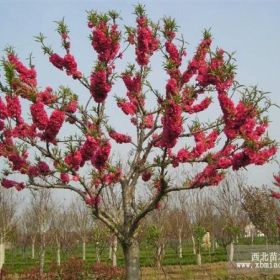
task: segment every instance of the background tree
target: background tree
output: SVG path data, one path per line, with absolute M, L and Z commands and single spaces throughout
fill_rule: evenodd
M 5 192 L 2 188 L 0 191 L 0 271 L 5 261 L 5 243 L 8 239 L 8 235 L 12 233 L 12 231 L 16 229 L 16 225 L 17 219 L 16 215 L 18 206 L 17 208 L 18 201 L 15 196 L 13 191 L 10 190 Z
M 89 235 L 92 234 L 93 228 L 93 218 L 88 208 L 81 200 L 76 200 L 71 203 L 69 207 L 72 221 L 72 224 L 75 231 L 78 235 L 80 239 L 82 242 L 82 257 L 85 262 L 86 259 L 86 244 L 88 240 Z
M 39 189 L 41 190 L 31 191 L 32 194 L 30 203 L 29 210 L 34 218 L 33 223 L 35 223 L 37 227 L 40 245 L 40 251 L 39 253 L 40 257 L 39 266 L 41 275 L 44 271 L 45 259 L 45 253 L 47 241 L 47 233 L 50 229 L 52 218 L 54 214 L 53 209 L 54 211 L 54 202 L 52 198 L 51 191 L 47 189 Z
M 0 154 L 9 163 L 1 182 L 3 187 L 21 189 L 26 187 L 66 189 L 76 191 L 91 208 L 93 215 L 104 223 L 118 238 L 124 253 L 127 279 L 139 280 L 139 246 L 137 239 L 142 220 L 151 212 L 159 206 L 162 199 L 173 191 L 196 189 L 220 184 L 229 168 L 236 170 L 251 164 L 263 165 L 276 153 L 276 145 L 265 134 L 268 124 L 266 113 L 272 104 L 266 95 L 257 89 L 239 86 L 235 79 L 235 67 L 231 55 L 220 48 L 213 51 L 211 34 L 205 31 L 193 57 L 186 63 L 184 58 L 186 54 L 185 42 L 179 34 L 175 20 L 166 17 L 156 25 L 149 20 L 142 5 L 137 5 L 135 9 L 136 27 L 125 27 L 125 33 L 121 33 L 118 14 L 113 11 L 106 13 L 88 11 L 88 26 L 90 30 L 90 42 L 96 54 L 97 58 L 91 73 L 82 73 L 73 55 L 68 28 L 63 20 L 56 23 L 65 54 L 61 56 L 46 45 L 45 38 L 41 33 L 37 38 L 52 64 L 82 85 L 88 94 L 75 94 L 70 88 L 63 86 L 54 91 L 50 86 L 44 89 L 38 87 L 36 70 L 31 60 L 27 67 L 22 63 L 11 48 L 7 49 L 2 64 L 5 81 L 0 83 L 0 90 L 4 98 L 0 103 L 1 145 Z M 129 119 L 132 127 L 128 136 L 111 127 L 115 116 L 110 115 L 108 101 L 112 87 L 120 82 L 124 83 L 126 95 L 118 96 L 115 103 Z M 156 54 L 162 54 L 167 80 L 158 91 L 152 83 L 152 62 Z M 180 165 L 196 165 L 199 171 L 178 187 L 175 182 L 173 169 Z M 121 215 L 111 207 L 108 212 L 103 203 L 104 190 L 115 187 L 121 200 Z M 112 140 L 119 144 L 126 144 L 128 153 L 124 157 L 122 164 L 112 156 Z M 126 70 L 119 69 L 119 59 L 132 53 L 125 51 L 130 47 L 134 49 L 135 54 Z M 207 121 L 200 113 L 207 110 L 211 103 L 217 114 Z M 139 193 L 146 192 L 146 204 L 139 207 L 138 201 Z M 21 106 L 24 102 L 26 110 L 22 113 Z M 12 174 L 21 176 L 14 180 Z M 193 118 L 192 113 L 201 118 Z M 142 187 L 143 181 L 148 183 Z
M 277 219 L 280 214 L 280 210 L 279 205 L 276 200 L 272 197 L 270 192 L 266 186 L 263 186 L 262 188 L 251 186 L 247 186 L 243 191 L 242 207 L 248 215 L 250 220 L 256 228 L 256 229 L 261 231 L 266 236 L 266 241 L 271 243 L 277 239 L 279 234 L 278 230 Z
M 237 241 L 238 236 L 240 233 L 241 229 L 244 229 L 247 221 L 246 217 L 246 213 L 242 212 L 241 199 L 241 191 L 245 186 L 245 182 L 244 178 L 240 175 L 236 174 L 229 174 L 225 180 L 222 183 L 218 190 L 213 202 L 216 210 L 217 210 L 217 218 L 215 226 L 215 234 L 219 243 L 224 247 L 229 246 L 229 260 L 233 262 L 234 248 L 233 243 Z
M 182 259 L 183 257 L 183 239 L 186 239 L 190 237 L 191 229 L 191 223 L 189 211 L 191 206 L 188 199 L 187 193 L 174 193 L 171 197 L 168 204 L 169 210 L 168 221 L 170 225 L 169 228 L 169 238 L 173 239 L 171 245 L 169 240 L 169 244 L 174 247 L 176 251 L 179 258 Z M 175 235 L 178 237 L 174 240 Z

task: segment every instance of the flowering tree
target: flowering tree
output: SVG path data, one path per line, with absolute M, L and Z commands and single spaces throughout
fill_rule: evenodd
M 139 5 L 135 7 L 136 27 L 125 27 L 125 32 L 121 33 L 118 13 L 111 11 L 103 15 L 93 11 L 88 12 L 88 26 L 90 30 L 90 42 L 97 57 L 89 77 L 81 71 L 72 52 L 68 28 L 63 21 L 58 22 L 58 29 L 65 55 L 58 54 L 46 45 L 44 36 L 40 34 L 37 38 L 49 60 L 55 67 L 83 85 L 88 92 L 88 101 L 83 104 L 80 97 L 64 86 L 55 91 L 49 86 L 42 90 L 38 88 L 36 70 L 32 62 L 27 66 L 23 64 L 12 49 L 8 49 L 2 64 L 5 80 L 1 82 L 0 119 L 1 140 L 0 154 L 8 164 L 3 170 L 2 187 L 7 188 L 51 188 L 71 190 L 79 194 L 91 209 L 94 216 L 102 221 L 118 238 L 124 252 L 126 268 L 126 279 L 139 279 L 139 251 L 137 236 L 141 222 L 147 214 L 160 206 L 160 202 L 169 192 L 219 185 L 228 169 L 238 170 L 251 164 L 263 165 L 276 153 L 276 146 L 265 133 L 268 126 L 268 120 L 264 115 L 272 104 L 264 93 L 256 89 L 239 86 L 235 80 L 235 69 L 231 55 L 221 49 L 211 50 L 211 34 L 205 31 L 193 57 L 185 62 L 186 53 L 184 40 L 180 39 L 175 21 L 166 17 L 156 25 L 147 18 L 143 6 Z M 107 116 L 108 103 L 114 84 L 121 79 L 126 89 L 125 97 L 116 97 L 116 103 L 122 113 L 130 119 L 134 131 L 130 136 L 110 127 L 110 120 Z M 167 79 L 164 92 L 157 91 L 150 81 L 151 61 L 155 55 L 162 55 Z M 182 185 L 176 185 L 172 179 L 173 169 L 181 165 L 197 165 L 197 173 L 185 179 Z M 115 160 L 110 149 L 118 144 L 128 145 L 130 152 L 125 164 Z M 104 194 L 109 187 L 119 192 L 118 198 L 121 202 L 121 213 L 110 209 L 110 199 Z M 116 67 L 128 48 L 133 48 L 135 52 L 132 62 L 123 72 L 117 72 Z M 215 106 L 216 118 L 209 121 L 196 118 L 211 106 Z M 145 200 L 139 200 L 139 193 L 143 194 L 144 189 L 146 193 Z

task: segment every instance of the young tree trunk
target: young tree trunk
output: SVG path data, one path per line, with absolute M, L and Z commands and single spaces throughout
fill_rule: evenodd
M 197 254 L 197 265 L 201 265 L 202 261 L 201 263 L 201 254 L 199 251 Z
M 35 257 L 35 238 L 32 238 L 32 246 L 31 251 L 32 249 L 31 254 L 32 255 L 31 258 L 34 259 Z
M 125 274 L 126 280 L 139 280 L 140 278 L 140 271 L 139 252 L 139 245 L 137 240 L 133 239 L 132 239 L 122 244 L 124 254 L 125 262 Z
M 196 255 L 196 246 L 194 236 L 192 235 L 193 251 L 193 254 Z
M 5 239 L 1 238 L 0 243 L 0 269 L 2 269 L 3 265 L 5 262 L 5 245 L 4 240 Z
M 85 262 L 86 258 L 86 242 L 87 241 L 83 240 L 83 246 L 82 244 L 83 248 L 83 253 L 82 251 L 83 256 L 82 257 Z
M 61 242 L 57 242 L 57 265 L 60 266 L 61 264 L 61 251 L 60 246 L 61 248 L 60 243 Z
M 45 233 L 42 233 L 41 237 L 40 252 L 40 274 L 42 275 L 44 270 L 45 256 Z
M 110 244 L 109 249 L 109 260 L 112 260 L 112 244 Z
M 112 245 L 112 266 L 115 267 L 117 266 L 117 250 L 118 240 L 116 235 L 113 236 Z
M 178 257 L 181 258 L 182 258 L 182 229 L 180 228 L 178 232 Z
M 157 248 L 156 257 L 156 266 L 159 270 L 161 267 L 161 260 L 162 248 L 160 244 Z
M 234 253 L 234 245 L 232 241 L 230 244 L 229 259 L 229 261 L 232 262 L 233 261 Z
M 96 242 L 96 248 L 95 246 L 96 250 L 96 262 L 99 263 L 100 263 L 100 259 L 99 246 L 99 242 Z

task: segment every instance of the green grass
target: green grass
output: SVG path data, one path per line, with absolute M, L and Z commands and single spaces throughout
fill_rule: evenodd
M 35 248 L 35 259 L 31 259 L 31 248 L 27 248 L 24 254 L 21 248 L 6 249 L 6 255 L 5 268 L 10 272 L 16 273 L 25 271 L 39 264 L 39 249 Z M 165 255 L 162 261 L 162 265 L 177 265 L 196 264 L 196 258 L 193 254 L 192 245 L 186 242 L 183 245 L 183 258 L 180 259 L 173 248 L 167 245 L 165 249 Z M 226 250 L 222 247 L 218 247 L 214 252 L 206 250 L 202 250 L 202 263 L 210 263 L 227 261 Z M 154 266 L 154 250 L 149 244 L 142 243 L 140 247 L 140 262 L 141 266 Z M 67 260 L 70 257 L 82 258 L 82 244 L 78 244 L 67 254 L 61 252 L 61 261 Z M 46 272 L 50 264 L 56 261 L 56 247 L 47 247 L 45 256 Z M 96 264 L 96 253 L 93 244 L 87 244 L 86 257 L 86 261 L 88 265 Z M 123 266 L 124 262 L 124 258 L 120 247 L 118 247 L 117 256 L 118 254 L 118 265 Z M 101 253 L 101 261 L 111 263 L 107 256 L 109 255 L 108 248 Z M 246 244 L 250 241 L 245 239 L 239 240 L 239 244 Z M 257 239 L 255 244 L 263 244 L 265 240 Z

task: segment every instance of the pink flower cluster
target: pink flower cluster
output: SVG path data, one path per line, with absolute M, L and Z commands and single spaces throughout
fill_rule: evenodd
M 163 147 L 169 148 L 173 148 L 176 144 L 178 138 L 183 131 L 182 123 L 183 124 L 181 113 L 182 115 L 182 110 L 180 105 L 176 104 L 174 100 L 169 100 L 166 106 L 165 113 L 162 119 L 163 130 L 162 134 L 161 145 Z
M 15 96 L 10 96 L 6 95 L 6 101 L 7 103 L 6 108 L 8 117 L 15 118 L 18 123 L 19 121 L 19 123 L 23 121 L 21 115 L 21 106 L 20 101 L 18 97 L 19 96 L 13 95 Z
M 209 52 L 209 48 L 212 42 L 211 38 L 204 38 L 201 42 L 198 47 L 195 55 L 188 65 L 187 70 L 183 73 L 182 78 L 182 83 L 186 83 L 191 79 L 193 75 L 205 73 L 205 68 L 207 67 L 205 59 L 208 52 Z
M 119 99 L 117 102 L 117 106 L 127 115 L 132 115 L 136 114 L 137 110 L 137 108 L 134 104 L 129 101 L 127 101 L 124 99 Z
M 54 53 L 50 55 L 49 60 L 55 67 L 61 70 L 66 70 L 67 75 L 71 76 L 75 79 L 79 79 L 82 77 L 82 73 L 77 69 L 77 64 L 75 60 L 74 56 L 69 53 L 66 54 L 63 58 L 57 54 L 55 53 Z
M 168 40 L 167 42 L 166 40 L 165 47 L 167 52 L 169 56 L 169 58 L 173 65 L 177 68 L 181 65 L 182 61 L 182 58 L 176 46 L 172 41 L 173 40 Z
M 148 25 L 148 21 L 146 17 L 144 16 L 141 16 L 137 17 L 137 30 L 136 34 L 137 38 L 136 47 L 136 60 L 139 65 L 144 66 L 148 65 L 150 57 L 151 57 L 153 53 L 157 50 L 159 46 L 159 42 Z
M 47 87 L 46 89 L 42 91 L 37 93 L 36 100 L 37 102 L 41 102 L 45 104 L 46 105 L 50 105 L 54 103 L 57 99 L 57 96 L 53 94 L 53 91 L 51 87 Z
M 13 180 L 8 179 L 4 178 L 1 181 L 1 185 L 5 188 L 9 189 L 10 188 L 15 187 L 17 191 L 19 191 L 23 189 L 24 189 L 25 186 L 23 182 L 19 183 Z
M 108 63 L 109 62 L 115 59 L 117 55 L 120 48 L 120 33 L 118 30 L 118 26 L 115 24 L 109 25 L 109 23 L 103 20 L 100 20 L 98 24 L 94 25 L 90 23 L 90 28 L 93 28 L 92 35 L 92 46 L 97 53 L 98 53 L 98 59 L 102 62 Z
M 50 142 L 55 143 L 55 139 L 61 128 L 63 124 L 65 116 L 64 112 L 61 111 L 57 109 L 55 109 L 52 113 L 50 117 L 47 125 L 42 136 L 42 139 L 48 142 Z
M 106 142 L 102 144 L 101 142 L 98 148 L 93 155 L 93 156 L 91 159 L 91 161 L 94 167 L 100 171 L 104 169 L 106 166 L 107 161 L 109 157 L 111 149 L 111 145 L 110 145 L 109 141 Z
M 20 61 L 14 54 L 10 53 L 9 55 L 8 53 L 8 59 L 11 64 L 15 67 L 15 69 L 19 75 L 19 79 L 24 83 L 32 87 L 36 87 L 37 85 L 36 75 L 36 71 L 34 67 L 31 67 L 30 69 L 23 65 Z
M 108 81 L 108 72 L 105 70 L 107 69 L 98 69 L 93 72 L 92 73 L 90 77 L 90 92 L 93 97 L 95 101 L 95 102 L 100 103 L 104 102 L 106 98 L 112 87 L 112 83 Z
M 128 135 L 122 134 L 117 132 L 113 130 L 109 131 L 109 136 L 113 139 L 118 143 L 121 144 L 126 143 L 130 143 L 131 141 L 131 137 Z
M 40 130 L 45 130 L 48 124 L 49 120 L 48 116 L 44 108 L 44 104 L 41 102 L 36 102 L 30 106 L 30 110 L 33 122 L 36 127 Z

